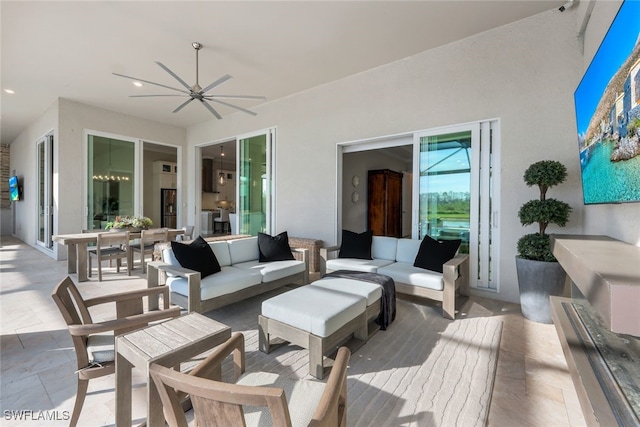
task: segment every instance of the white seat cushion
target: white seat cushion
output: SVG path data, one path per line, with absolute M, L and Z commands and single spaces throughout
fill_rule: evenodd
M 262 263 L 260 263 L 256 260 L 233 265 L 237 268 L 256 272 L 262 275 L 262 282 L 266 283 L 303 272 L 305 271 L 305 263 L 297 260 L 277 261 Z
M 382 294 L 382 287 L 374 283 L 351 279 L 341 278 L 326 277 L 310 284 L 309 286 L 317 286 L 336 291 L 358 295 L 366 298 L 368 306 L 371 305 L 381 298 Z
M 262 304 L 262 315 L 308 332 L 320 337 L 328 337 L 341 327 L 361 314 L 365 312 L 367 303 L 365 297 L 313 286 L 304 286 L 265 300 Z
M 286 396 L 292 424 L 292 426 L 308 426 L 325 390 L 326 384 L 322 382 L 309 380 L 294 380 L 271 373 L 259 372 L 254 373 L 244 373 L 235 384 L 253 386 L 275 387 L 283 389 Z M 245 414 L 245 420 L 247 427 L 253 426 L 268 427 L 273 426 L 273 422 L 268 408 L 260 407 L 249 407 L 245 406 L 243 409 Z
M 87 340 L 87 349 L 89 361 L 93 363 L 101 363 L 115 361 L 115 344 L 113 332 L 107 333 L 90 335 Z
M 220 296 L 232 293 L 261 283 L 262 277 L 259 272 L 253 272 L 240 269 L 232 267 L 222 267 L 220 272 L 208 276 L 201 280 L 201 300 L 203 301 Z M 188 296 L 188 284 L 186 278 L 175 277 L 168 277 L 166 283 L 172 292 L 186 296 Z
M 414 267 L 412 263 L 397 262 L 393 264 L 382 268 L 377 273 L 390 276 L 392 278 L 397 282 L 425 288 L 437 290 L 443 290 L 443 274 L 420 268 Z
M 369 260 L 352 258 L 338 258 L 334 259 L 326 260 L 326 269 L 330 271 L 345 270 L 350 270 L 375 273 L 381 268 L 394 262 L 392 260 L 378 259 Z

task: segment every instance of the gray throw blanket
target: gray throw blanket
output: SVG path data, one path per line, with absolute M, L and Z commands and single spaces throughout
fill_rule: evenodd
M 386 330 L 389 325 L 394 321 L 396 314 L 396 303 L 395 282 L 391 277 L 384 275 L 374 273 L 346 270 L 339 270 L 325 274 L 323 277 L 343 278 L 368 282 L 377 284 L 382 287 L 381 310 L 376 321 L 381 330 Z

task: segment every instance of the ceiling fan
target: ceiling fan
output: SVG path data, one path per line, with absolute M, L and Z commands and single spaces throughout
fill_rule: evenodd
M 208 101 L 224 105 L 255 116 L 257 113 L 221 100 L 220 98 L 233 99 L 241 99 L 264 100 L 267 98 L 263 96 L 233 95 L 224 95 L 208 94 L 207 92 L 211 90 L 232 78 L 231 75 L 226 74 L 204 88 L 201 88 L 198 82 L 198 52 L 204 46 L 198 42 L 193 42 L 192 45 L 196 52 L 196 82 L 193 86 L 189 86 L 186 82 L 166 66 L 160 62 L 156 61 L 157 64 L 179 82 L 186 90 L 169 86 L 163 84 L 137 78 L 117 73 L 111 73 L 114 75 L 180 92 L 183 94 L 130 95 L 130 97 L 189 97 L 172 112 L 176 113 L 194 100 L 199 100 L 218 120 L 223 118 L 212 106 Z

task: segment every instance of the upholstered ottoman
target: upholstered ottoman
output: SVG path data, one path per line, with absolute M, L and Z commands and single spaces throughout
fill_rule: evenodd
M 367 301 L 365 297 L 310 285 L 298 288 L 271 298 L 262 302 L 262 310 L 259 316 L 259 344 L 261 352 L 270 353 L 271 337 L 277 337 L 309 350 L 309 373 L 318 379 L 323 379 L 323 355 L 352 335 L 361 340 L 367 340 L 367 319 L 366 315 Z

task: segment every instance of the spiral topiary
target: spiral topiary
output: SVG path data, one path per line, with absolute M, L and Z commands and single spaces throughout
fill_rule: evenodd
M 550 238 L 545 232 L 548 225 L 553 224 L 563 227 L 568 221 L 571 208 L 567 203 L 551 198 L 547 200 L 546 195 L 548 189 L 565 181 L 567 176 L 567 169 L 561 162 L 550 160 L 544 160 L 532 164 L 524 173 L 524 181 L 529 186 L 538 186 L 540 193 L 539 199 L 527 202 L 521 207 L 518 213 L 521 224 L 525 226 L 538 223 L 540 230 L 536 233 L 528 234 L 520 238 L 517 244 L 518 256 L 525 259 L 540 261 L 555 262 L 556 260 L 551 251 Z

